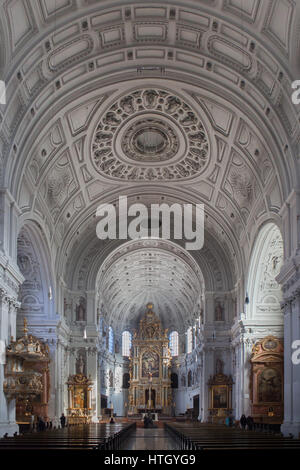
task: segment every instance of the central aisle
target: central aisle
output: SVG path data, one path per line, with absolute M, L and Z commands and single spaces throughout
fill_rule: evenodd
M 122 450 L 174 450 L 178 449 L 176 442 L 173 440 L 163 428 L 137 428 L 136 430 L 124 443 Z

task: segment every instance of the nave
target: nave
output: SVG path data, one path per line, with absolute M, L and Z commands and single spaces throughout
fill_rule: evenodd
M 300 436 L 300 105 L 295 87 L 300 81 L 300 0 L 169 0 L 163 3 L 159 0 L 4 0 L 0 2 L 0 86 L 5 85 L 5 103 L 0 103 L 0 440 L 0 448 L 83 449 L 154 448 L 186 445 L 200 447 L 291 446 L 296 444 Z M 296 442 L 262 433 L 225 428 L 226 421 L 238 423 L 241 419 L 275 429 Z M 142 419 L 150 412 L 159 428 L 141 429 Z M 56 429 L 16 436 L 41 424 Z M 169 432 L 161 423 L 165 420 L 177 428 Z M 112 426 L 105 422 L 112 418 L 119 423 Z M 68 428 L 57 429 L 63 419 Z

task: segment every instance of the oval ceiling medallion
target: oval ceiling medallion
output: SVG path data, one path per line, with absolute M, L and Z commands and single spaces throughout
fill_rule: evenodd
M 145 90 L 138 90 L 118 99 L 103 115 L 94 133 L 92 140 L 92 159 L 96 168 L 101 174 L 117 179 L 132 181 L 155 180 L 176 180 L 196 176 L 204 170 L 209 160 L 209 141 L 204 126 L 200 119 L 190 106 L 177 96 L 167 91 L 159 89 L 147 89 Z

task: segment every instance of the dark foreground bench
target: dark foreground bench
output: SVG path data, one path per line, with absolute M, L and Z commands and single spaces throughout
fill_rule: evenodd
M 56 450 L 119 450 L 122 442 L 136 429 L 136 423 L 97 424 L 81 425 L 57 430 L 50 430 L 22 435 L 14 437 L 9 437 L 0 439 L 0 450 Z
M 300 440 L 296 439 L 285 438 L 281 436 L 264 434 L 251 431 L 244 431 L 237 429 L 228 428 L 222 425 L 216 425 L 201 423 L 165 423 L 165 428 L 170 435 L 176 440 L 179 445 L 181 450 L 242 450 L 246 449 L 261 450 L 269 449 L 278 450 L 296 450 L 300 451 Z

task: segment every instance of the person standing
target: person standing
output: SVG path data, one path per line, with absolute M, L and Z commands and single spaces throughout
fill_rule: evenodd
M 63 412 L 60 418 L 61 427 L 63 428 L 65 427 L 66 419 L 64 415 L 64 414 Z
M 252 417 L 250 416 L 248 416 L 247 419 L 247 424 L 248 430 L 252 431 L 251 430 L 253 429 L 254 421 Z
M 243 430 L 245 430 L 247 423 L 247 419 L 245 415 L 243 414 L 240 419 L 240 423 Z

